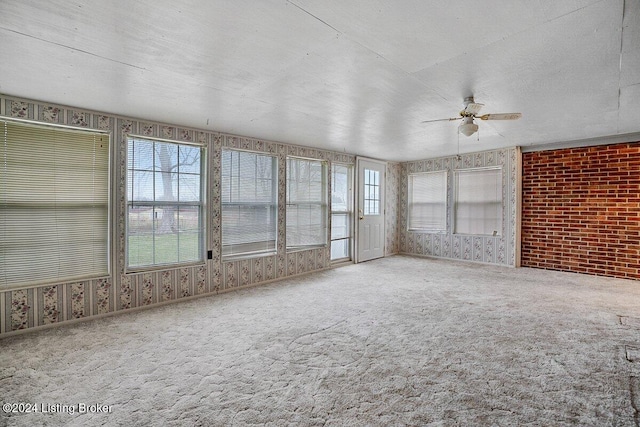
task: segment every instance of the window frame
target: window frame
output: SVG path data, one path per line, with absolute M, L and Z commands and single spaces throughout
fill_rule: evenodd
M 36 286 L 49 285 L 53 286 L 68 283 L 108 278 L 112 275 L 113 261 L 113 179 L 112 175 L 113 169 L 113 158 L 114 146 L 112 134 L 110 131 L 96 129 L 88 127 L 82 127 L 72 126 L 56 123 L 48 123 L 11 117 L 0 116 L 0 122 L 5 123 L 5 127 L 10 123 L 14 123 L 19 125 L 53 129 L 63 131 L 83 133 L 98 135 L 102 138 L 106 138 L 106 143 L 108 144 L 106 156 L 107 160 L 105 184 L 106 184 L 106 196 L 104 206 L 104 214 L 106 218 L 106 223 L 103 231 L 106 237 L 105 258 L 105 271 L 88 274 L 54 277 L 47 279 L 35 279 L 13 284 L 4 284 L 0 279 L 0 292 L 15 289 L 22 289 Z
M 460 235 L 467 235 L 489 237 L 501 237 L 503 234 L 504 220 L 504 202 L 503 191 L 504 169 L 502 165 L 493 166 L 465 169 L 459 169 L 454 172 L 455 184 L 453 210 L 453 234 Z M 458 215 L 460 192 L 460 173 L 466 174 L 468 173 L 489 171 L 492 170 L 498 172 L 498 180 L 499 186 L 497 194 L 499 194 L 499 215 L 495 218 L 498 222 L 496 229 L 491 233 L 471 233 L 459 231 L 459 222 Z
M 329 236 L 330 232 L 329 227 L 328 186 L 329 172 L 328 161 L 320 159 L 299 157 L 300 156 L 286 156 L 285 163 L 285 203 L 287 215 L 291 206 L 320 206 L 321 209 L 323 242 L 303 245 L 291 245 L 289 241 L 289 225 L 285 219 L 285 227 L 286 253 L 326 247 L 330 244 Z M 318 201 L 310 201 L 290 203 L 289 198 L 289 160 L 319 163 L 321 165 L 322 175 L 321 190 L 322 200 Z
M 407 214 L 407 231 L 421 233 L 446 233 L 448 228 L 447 208 L 449 203 L 447 186 L 449 175 L 447 170 L 410 173 L 408 176 L 408 191 Z M 423 176 L 435 176 L 437 175 L 443 175 L 444 180 L 443 197 L 444 195 L 443 201 L 444 211 L 442 221 L 443 219 L 443 227 L 412 227 L 412 215 L 411 217 L 414 194 L 414 184 L 412 178 Z
M 329 245 L 331 250 L 330 255 L 330 262 L 335 263 L 350 261 L 353 257 L 353 248 L 354 218 L 353 212 L 354 198 L 353 186 L 354 180 L 354 166 L 351 164 L 332 162 L 330 166 L 331 182 L 331 204 L 330 211 L 331 221 Z M 347 171 L 347 191 L 346 210 L 334 210 L 333 197 L 333 189 L 335 185 L 334 170 L 335 166 L 344 167 Z M 346 215 L 347 219 L 347 237 L 333 238 L 334 215 Z M 333 242 L 341 241 L 346 239 L 348 247 L 348 253 L 346 257 L 332 258 L 333 246 Z
M 223 147 L 220 152 L 221 159 L 220 172 L 220 186 L 221 190 L 220 205 L 220 256 L 222 262 L 231 262 L 237 260 L 254 258 L 272 256 L 277 253 L 278 241 L 278 172 L 279 168 L 278 164 L 279 160 L 278 156 L 273 154 L 233 148 Z M 250 154 L 256 156 L 269 157 L 272 161 L 271 170 L 272 201 L 259 203 L 255 202 L 223 202 L 223 190 L 224 169 L 222 165 L 223 158 L 222 154 L 224 151 Z M 268 206 L 273 208 L 274 234 L 273 249 L 264 249 L 250 250 L 225 254 L 223 241 L 224 231 L 224 216 L 223 212 L 225 204 L 236 206 Z
M 124 222 L 125 226 L 124 249 L 124 273 L 131 273 L 164 270 L 184 267 L 205 265 L 207 258 L 207 213 L 208 209 L 206 196 L 207 192 L 207 144 L 190 141 L 182 141 L 132 134 L 126 134 L 123 139 L 126 145 L 125 164 L 125 186 L 124 197 L 125 201 Z M 132 139 L 138 139 L 150 142 L 171 144 L 179 146 L 195 147 L 200 149 L 200 198 L 199 202 L 183 202 L 177 201 L 173 202 L 161 201 L 129 201 L 129 144 Z M 150 206 L 154 209 L 161 206 L 188 207 L 198 206 L 199 215 L 199 247 L 200 259 L 181 262 L 159 263 L 140 265 L 129 265 L 129 208 L 134 205 Z

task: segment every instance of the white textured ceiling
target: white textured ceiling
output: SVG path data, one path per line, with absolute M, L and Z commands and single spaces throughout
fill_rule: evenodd
M 454 154 L 458 151 L 457 122 L 420 123 L 424 120 L 457 116 L 467 95 L 486 105 L 482 112 L 523 112 L 520 121 L 480 122 L 480 136 L 460 137 L 460 153 L 518 145 L 529 146 L 638 133 L 640 128 L 640 9 L 638 0 L 487 0 L 483 1 L 371 0 L 148 0 L 144 1 L 118 0 L 1 0 L 0 5 L 0 93 L 139 118 L 295 144 L 313 146 L 389 160 L 412 160 Z

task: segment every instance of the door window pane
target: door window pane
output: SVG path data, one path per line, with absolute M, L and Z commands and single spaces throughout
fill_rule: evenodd
M 380 172 L 375 170 L 365 169 L 364 170 L 364 215 L 380 215 Z

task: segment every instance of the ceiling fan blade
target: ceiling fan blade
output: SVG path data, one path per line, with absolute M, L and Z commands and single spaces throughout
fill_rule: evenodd
M 452 121 L 459 120 L 463 117 L 457 117 L 455 118 L 448 118 L 442 119 L 428 120 L 420 122 L 421 123 L 427 123 L 445 121 Z
M 465 108 L 464 112 L 471 115 L 474 115 L 478 113 L 484 105 L 479 103 L 469 102 Z
M 484 120 L 516 120 L 521 118 L 522 117 L 522 113 L 500 113 L 494 114 L 496 113 L 492 114 L 485 114 L 481 116 L 475 117 Z

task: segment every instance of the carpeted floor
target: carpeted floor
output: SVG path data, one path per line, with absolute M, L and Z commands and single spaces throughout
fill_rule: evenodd
M 0 425 L 242 426 L 248 425 L 343 426 L 534 426 L 637 426 L 640 403 L 640 282 L 522 268 L 518 269 L 397 256 L 220 295 L 13 337 L 0 340 L 0 400 L 4 403 L 28 403 L 48 412 L 17 414 L 0 412 Z

